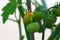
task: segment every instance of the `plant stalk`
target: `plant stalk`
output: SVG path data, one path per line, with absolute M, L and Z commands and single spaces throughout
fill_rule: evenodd
M 55 39 L 55 40 L 59 40 L 60 36 L 60 33 L 58 33 Z
M 21 17 L 23 17 L 24 13 L 22 7 L 22 0 L 18 0 L 19 6 L 18 4 L 19 16 L 19 20 L 17 21 L 19 28 L 19 35 L 20 33 L 19 37 L 20 35 L 19 40 L 23 40 L 23 38 L 21 30 Z M 20 8 L 21 8 L 21 9 L 20 10 Z
M 45 22 L 44 20 L 43 27 L 42 38 L 42 40 L 44 40 L 45 34 Z
M 18 9 L 20 13 L 19 17 L 21 14 L 22 19 L 24 15 L 24 11 L 21 3 L 22 3 L 22 0 L 18 0 L 20 6 L 18 6 Z M 27 33 L 26 26 L 24 23 L 25 33 L 26 31 L 27 40 L 31 40 L 30 33 L 28 31 Z M 21 39 L 21 36 L 20 37 Z
M 45 30 L 43 28 L 42 36 L 42 40 L 44 40 L 44 36 Z
M 26 0 L 27 4 L 28 11 L 32 12 L 31 11 L 31 0 Z M 34 40 L 34 33 L 30 33 L 31 40 Z
M 46 22 L 44 20 L 46 19 L 44 19 L 42 20 L 44 21 L 43 26 L 43 30 L 42 35 L 42 40 L 44 40 L 44 35 L 45 37 L 44 33 L 45 35 L 45 24 Z M 47 6 L 45 0 L 42 0 L 42 3 L 45 8 L 46 10 L 47 8 Z M 46 13 L 45 12 L 44 18 L 45 18 Z
M 17 21 L 19 28 L 19 37 L 20 35 L 19 40 L 21 40 L 22 36 L 21 31 L 21 20 L 20 19 L 21 19 L 19 15 L 19 19 L 18 23 Z
M 31 0 L 26 0 L 26 2 L 28 10 L 29 11 L 31 12 Z
M 25 30 L 27 38 L 27 40 L 33 40 L 31 39 L 31 35 L 28 31 L 27 33 L 26 27 L 25 25 Z

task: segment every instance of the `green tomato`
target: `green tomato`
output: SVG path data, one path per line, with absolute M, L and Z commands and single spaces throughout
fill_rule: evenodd
M 56 8 L 55 11 L 56 16 L 60 16 L 60 8 Z
M 54 15 L 59 16 L 60 16 L 60 7 L 56 7 L 58 8 L 53 8 L 52 11 Z
M 51 24 L 56 22 L 56 16 L 52 14 L 46 14 L 45 18 L 45 22 L 46 22 Z
M 34 14 L 33 12 L 35 20 L 40 21 L 43 17 L 43 13 L 41 12 L 36 12 L 35 10 Z
M 39 29 L 39 24 L 36 22 L 28 24 L 26 28 L 28 32 L 33 33 L 38 31 Z

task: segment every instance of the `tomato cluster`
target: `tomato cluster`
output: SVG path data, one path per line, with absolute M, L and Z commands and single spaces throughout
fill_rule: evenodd
M 47 14 L 46 13 L 45 19 L 47 29 L 48 28 L 52 28 L 54 23 L 56 22 L 58 16 L 59 18 L 60 14 L 60 6 L 58 5 L 55 6 L 51 8 L 53 9 L 49 10 L 51 12 Z
M 27 31 L 30 32 L 38 32 L 39 30 L 40 29 L 41 29 L 39 24 L 37 23 L 39 22 L 35 22 L 41 20 L 43 17 L 43 13 L 39 12 L 27 12 L 23 18 L 24 23 L 26 26 Z M 37 21 L 32 21 L 35 20 Z
M 51 13 L 47 13 L 47 11 L 44 13 L 40 11 L 41 12 L 36 11 L 32 12 L 26 12 L 26 13 L 23 18 L 24 23 L 26 26 L 27 31 L 32 33 L 37 32 L 42 32 L 43 31 L 43 27 L 38 23 L 41 22 L 42 19 L 44 23 L 45 20 L 46 25 L 45 23 L 45 28 L 51 28 L 55 25 L 52 24 L 55 24 L 57 17 L 60 16 L 60 7 L 55 7 L 57 8 L 52 8 L 52 10 L 51 11 L 47 10 Z M 45 13 L 46 13 L 46 14 L 45 15 Z M 42 25 L 43 25 L 43 24 L 42 23 Z
M 57 18 L 56 17 L 55 15 L 50 14 L 46 14 L 45 19 L 47 29 L 48 28 L 52 28 L 54 23 L 55 23 Z

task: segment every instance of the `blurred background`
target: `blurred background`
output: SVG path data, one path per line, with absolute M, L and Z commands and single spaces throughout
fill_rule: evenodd
M 16 23 L 9 20 L 4 24 L 3 24 L 1 15 L 3 11 L 2 12 L 2 8 L 10 1 L 6 0 L 0 0 L 0 40 L 19 40 L 19 29 L 17 24 Z M 49 8 L 55 5 L 57 1 L 58 2 L 60 0 L 45 0 L 47 7 L 48 8 Z M 37 33 L 37 32 L 33 35 L 35 36 L 35 40 L 41 40 L 42 34 L 41 33 Z M 51 30 L 50 29 L 46 29 L 45 34 L 45 40 L 47 40 L 47 39 L 51 33 Z M 23 21 L 21 19 L 21 21 L 22 25 L 21 23 L 22 29 L 22 35 L 24 35 L 25 36 L 24 40 L 27 40 L 26 37 L 25 33 L 24 28 Z M 57 25 L 60 21 L 59 22 L 60 18 L 60 17 L 58 17 L 56 23 Z M 32 5 L 32 10 L 33 12 L 35 8 L 33 4 Z M 36 0 L 41 4 L 42 4 L 41 1 L 42 0 Z M 10 15 L 11 16 L 9 17 L 14 19 L 14 16 Z M 23 4 L 24 8 L 26 7 L 25 4 Z M 18 10 L 15 12 L 18 14 Z M 23 0 L 24 3 L 26 0 Z M 33 0 L 33 1 L 34 1 L 35 0 Z M 7 11 L 8 11 L 8 10 L 7 9 Z M 18 16 L 19 15 L 17 15 L 17 16 Z

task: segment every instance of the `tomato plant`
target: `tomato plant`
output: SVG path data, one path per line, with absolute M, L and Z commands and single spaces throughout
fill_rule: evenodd
M 44 40 L 45 34 L 45 29 L 47 28 L 51 29 L 52 31 L 52 32 L 48 39 L 46 40 L 59 40 L 60 36 L 60 24 L 59 22 L 56 26 L 55 23 L 56 22 L 58 15 L 60 18 L 60 3 L 59 3 L 56 5 L 52 7 L 48 8 L 47 7 L 45 1 L 46 0 L 41 0 L 42 4 L 41 6 L 37 1 L 38 0 L 34 0 L 35 2 L 30 1 L 32 0 L 26 0 L 26 2 L 26 4 L 24 6 L 22 4 L 24 4 L 25 2 L 21 2 L 24 0 L 9 0 L 9 2 L 4 8 L 3 6 L 2 12 L 3 10 L 2 16 L 1 14 L 3 21 L 3 25 L 8 19 L 17 23 L 19 27 L 19 40 L 23 40 L 24 38 L 24 36 L 22 34 L 21 21 L 22 18 L 23 20 L 23 22 L 26 34 L 27 40 L 36 40 L 34 38 L 34 34 L 35 32 L 42 33 L 42 40 Z M 33 12 L 32 10 L 31 6 L 32 8 L 31 3 L 36 7 L 34 10 Z M 17 15 L 19 15 L 17 18 L 16 11 L 17 7 L 18 8 L 19 14 Z M 10 15 L 13 15 L 14 14 L 15 19 L 9 18 Z M 26 8 L 24 7 L 25 6 L 28 6 Z M 52 29 L 53 29 L 54 30 L 52 30 Z

